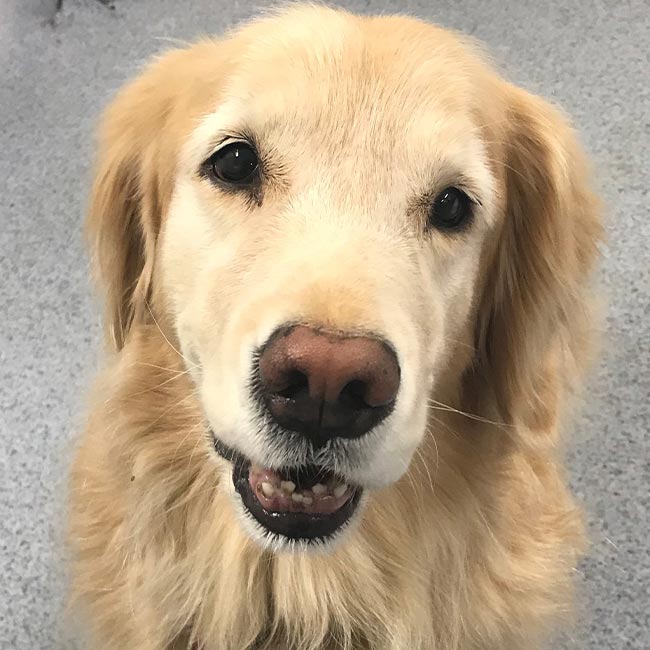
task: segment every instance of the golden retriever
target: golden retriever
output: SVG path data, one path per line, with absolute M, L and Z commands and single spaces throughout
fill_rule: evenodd
M 70 536 L 74 602 L 82 609 L 92 650 L 498 650 L 538 648 L 572 604 L 572 576 L 583 546 L 582 517 L 567 488 L 559 434 L 589 356 L 592 324 L 590 278 L 602 229 L 585 159 L 564 116 L 548 103 L 500 79 L 476 46 L 441 28 L 406 17 L 362 17 L 323 7 L 299 5 L 274 12 L 218 40 L 208 40 L 162 56 L 119 94 L 104 116 L 88 223 L 93 260 L 104 298 L 110 352 L 73 465 Z

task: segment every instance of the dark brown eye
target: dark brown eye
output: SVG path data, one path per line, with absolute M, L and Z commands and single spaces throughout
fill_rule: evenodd
M 473 203 L 467 194 L 461 190 L 455 187 L 448 187 L 436 196 L 430 211 L 428 221 L 430 228 L 436 228 L 440 230 L 459 230 L 471 219 Z
M 206 169 L 211 176 L 225 183 L 232 185 L 245 185 L 255 181 L 259 164 L 257 153 L 250 145 L 244 142 L 233 142 L 223 147 L 213 154 L 206 162 Z

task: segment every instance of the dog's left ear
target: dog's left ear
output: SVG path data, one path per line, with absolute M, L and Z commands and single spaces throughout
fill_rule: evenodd
M 490 269 L 481 307 L 478 335 L 479 366 L 486 388 L 494 395 L 501 418 L 533 430 L 552 430 L 561 409 L 560 398 L 566 391 L 556 381 L 570 382 L 587 358 L 588 327 L 593 327 L 588 284 L 602 233 L 599 217 L 599 204 L 589 186 L 588 166 L 568 122 L 560 112 L 542 100 L 508 84 L 504 89 L 506 97 L 503 179 L 505 206 L 505 221 L 490 264 Z

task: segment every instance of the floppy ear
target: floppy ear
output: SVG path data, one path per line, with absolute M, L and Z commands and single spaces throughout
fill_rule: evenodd
M 107 333 L 111 343 L 118 350 L 122 347 L 131 328 L 150 318 L 147 300 L 154 288 L 153 271 L 157 240 L 163 218 L 170 201 L 181 138 L 186 134 L 191 122 L 216 92 L 221 71 L 219 67 L 221 48 L 215 41 L 205 41 L 188 49 L 172 51 L 150 65 L 138 78 L 123 89 L 106 111 L 99 132 L 99 154 L 87 219 L 87 231 L 95 274 L 104 296 Z
M 86 224 L 95 274 L 104 294 L 107 335 L 116 349 L 121 349 L 131 325 L 145 318 L 145 302 L 150 292 L 157 235 L 169 191 L 161 181 L 160 158 L 157 154 L 164 110 L 149 79 L 150 71 L 123 89 L 105 113 L 99 134 L 99 153 Z
M 501 417 L 508 422 L 521 424 L 531 430 L 550 430 L 560 414 L 560 398 L 587 361 L 591 312 L 589 281 L 601 234 L 598 202 L 590 190 L 588 169 L 582 152 L 565 118 L 555 109 L 542 100 L 514 87 L 506 86 L 507 128 L 504 145 L 505 220 L 493 259 L 480 313 L 479 332 L 479 353 L 484 379 L 495 397 Z

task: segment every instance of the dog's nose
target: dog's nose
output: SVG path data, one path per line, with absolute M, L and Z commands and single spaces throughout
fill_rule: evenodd
M 276 332 L 264 347 L 258 364 L 264 401 L 273 419 L 285 429 L 296 431 L 307 437 L 316 448 L 333 438 L 357 438 L 366 433 L 390 413 L 396 398 L 400 382 L 400 369 L 396 354 L 388 344 L 378 339 L 363 336 L 335 334 L 304 326 L 292 326 Z

